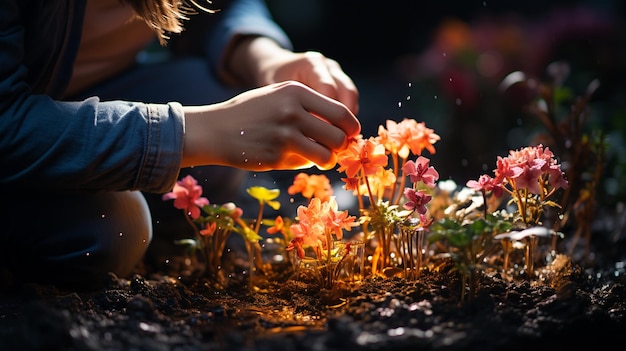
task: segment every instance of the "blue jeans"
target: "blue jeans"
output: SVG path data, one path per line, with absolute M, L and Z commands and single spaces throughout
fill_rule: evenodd
M 193 235 L 182 211 L 173 207 L 172 201 L 161 201 L 162 194 L 142 194 L 138 192 L 110 192 L 71 194 L 58 194 L 37 192 L 26 196 L 22 193 L 9 197 L 13 202 L 0 218 L 3 222 L 0 238 L 1 267 L 7 268 L 15 279 L 75 287 L 88 287 L 100 284 L 109 271 L 123 277 L 131 273 L 148 251 L 150 241 L 163 240 L 166 246 L 175 240 Z M 238 93 L 221 85 L 201 58 L 189 57 L 154 63 L 141 64 L 126 72 L 72 98 L 77 99 L 97 95 L 103 100 L 117 99 L 155 103 L 177 101 L 187 105 L 209 104 L 225 100 Z M 205 196 L 213 203 L 221 203 L 234 200 L 239 192 L 247 172 L 226 167 L 210 166 L 182 170 L 180 177 L 189 174 L 193 175 L 203 187 Z

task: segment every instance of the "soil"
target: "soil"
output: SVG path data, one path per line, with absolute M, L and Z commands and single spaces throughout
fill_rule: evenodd
M 478 292 L 464 301 L 460 300 L 460 280 L 449 260 L 431 258 L 416 282 L 399 277 L 368 277 L 360 284 L 336 297 L 303 279 L 290 279 L 286 276 L 274 276 L 252 291 L 246 284 L 247 276 L 240 274 L 224 288 L 217 287 L 191 273 L 184 275 L 161 269 L 153 271 L 144 264 L 132 277 L 125 279 L 110 275 L 101 289 L 93 291 L 66 291 L 53 286 L 30 284 L 5 288 L 0 298 L 0 350 L 304 350 L 477 350 L 578 349 L 589 346 L 601 349 L 626 341 L 626 246 L 624 238 L 607 233 L 594 233 L 589 257 L 558 255 L 549 265 L 539 270 L 536 279 L 505 279 L 500 272 L 486 271 L 480 276 Z M 242 263 L 232 259 L 235 268 Z

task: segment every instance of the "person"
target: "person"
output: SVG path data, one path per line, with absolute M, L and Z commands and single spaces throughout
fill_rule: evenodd
M 194 174 L 213 203 L 225 200 L 235 193 L 249 171 L 294 170 L 313 166 L 328 170 L 336 164 L 336 153 L 347 147 L 349 138 L 359 135 L 358 89 L 337 62 L 317 52 L 294 52 L 292 43 L 261 0 L 207 1 L 193 0 L 5 0 L 0 7 L 0 186 L 6 203 L 0 215 L 0 266 L 10 279 L 86 289 L 100 285 L 109 271 L 123 277 L 131 273 L 170 216 L 163 206 L 181 213 L 160 199 L 185 174 Z

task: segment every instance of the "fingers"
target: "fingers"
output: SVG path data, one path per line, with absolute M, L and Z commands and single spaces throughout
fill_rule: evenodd
M 301 155 L 305 155 L 321 169 L 330 169 L 336 165 L 336 154 L 347 147 L 349 138 L 356 136 L 360 133 L 361 127 L 357 118 L 348 110 L 346 106 L 315 91 L 311 90 L 301 93 L 301 102 L 304 109 L 302 113 L 306 114 L 299 119 L 300 123 L 299 129 L 305 138 L 298 138 L 294 146 L 295 151 Z
M 344 143 L 347 143 L 347 139 L 355 136 L 359 134 L 361 130 L 361 126 L 359 121 L 353 113 L 344 105 L 320 93 L 305 86 L 298 86 L 295 82 L 290 86 L 285 87 L 294 89 L 294 94 L 298 94 L 301 104 L 305 111 L 317 117 L 318 118 L 302 118 L 304 125 L 301 126 L 301 130 L 305 131 L 312 139 L 325 144 L 336 150 L 345 147 Z M 339 129 L 328 128 L 328 122 Z
M 358 114 L 358 91 L 354 83 L 351 79 L 342 69 L 336 61 L 325 57 L 321 53 L 309 51 L 305 53 L 305 56 L 310 63 L 312 68 L 313 78 L 304 80 L 303 82 L 322 94 L 339 101 L 348 107 L 354 114 Z
M 349 108 L 354 114 L 358 114 L 359 107 L 358 102 L 359 95 L 356 87 L 351 78 L 347 75 L 336 61 L 331 59 L 326 59 L 328 70 L 335 81 L 337 88 L 336 90 L 337 94 L 335 99 L 341 102 Z

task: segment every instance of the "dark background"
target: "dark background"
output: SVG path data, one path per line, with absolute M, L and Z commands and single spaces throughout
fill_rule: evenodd
M 519 106 L 502 95 L 496 87 L 508 73 L 520 70 L 541 79 L 549 63 L 559 60 L 569 62 L 572 71 L 565 83 L 576 94 L 582 94 L 592 79 L 599 79 L 602 85 L 594 96 L 593 113 L 589 123 L 591 128 L 603 128 L 612 134 L 612 154 L 618 167 L 612 171 L 613 187 L 618 187 L 626 173 L 623 153 L 616 151 L 623 149 L 626 114 L 626 97 L 624 83 L 626 59 L 624 20 L 624 1 L 448 1 L 412 1 L 266 0 L 275 19 L 291 37 L 296 51 L 315 50 L 337 60 L 353 79 L 360 91 L 360 113 L 364 137 L 374 136 L 387 119 L 413 118 L 423 122 L 441 136 L 435 155 L 424 154 L 439 171 L 442 179 L 450 178 L 460 183 L 494 169 L 497 156 L 506 156 L 509 149 L 526 146 L 538 126 Z M 498 61 L 488 75 L 479 69 L 481 58 L 496 57 Z

